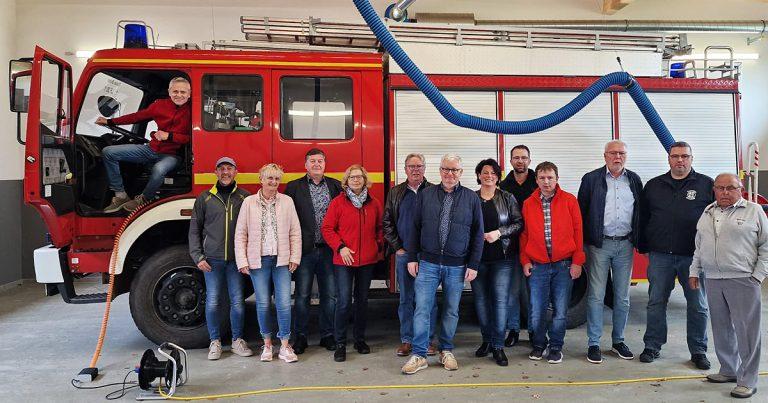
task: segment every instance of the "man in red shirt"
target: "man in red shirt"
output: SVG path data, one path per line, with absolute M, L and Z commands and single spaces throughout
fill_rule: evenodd
M 170 82 L 168 91 L 170 98 L 157 99 L 149 107 L 121 117 L 110 119 L 99 117 L 95 123 L 101 125 L 122 125 L 154 120 L 159 129 L 151 133 L 151 141 L 147 144 L 125 144 L 105 147 L 102 152 L 111 190 L 115 193 L 111 203 L 103 212 L 112 213 L 122 209 L 132 211 L 155 198 L 155 193 L 163 182 L 165 175 L 176 167 L 179 161 L 176 154 L 179 148 L 191 140 L 191 109 L 189 101 L 191 90 L 190 82 L 182 77 L 175 77 Z M 143 192 L 132 199 L 125 192 L 119 166 L 120 161 L 142 164 L 154 163 L 150 178 Z
M 538 188 L 523 204 L 522 213 L 524 221 L 524 229 L 520 236 L 520 258 L 524 275 L 529 278 L 531 313 L 529 328 L 533 330 L 533 349 L 529 356 L 530 360 L 540 360 L 544 358 L 551 364 L 562 363 L 563 356 L 562 351 L 566 329 L 566 317 L 573 281 L 581 275 L 582 266 L 585 262 L 585 254 L 583 250 L 582 221 L 579 205 L 575 196 L 561 189 L 558 184 L 558 170 L 556 165 L 550 162 L 542 162 L 536 167 L 535 171 Z M 552 322 L 548 327 L 546 313 L 550 303 L 553 307 Z

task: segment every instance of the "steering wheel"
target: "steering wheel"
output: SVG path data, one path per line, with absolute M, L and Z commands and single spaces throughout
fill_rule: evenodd
M 119 134 L 127 137 L 141 144 L 147 143 L 148 141 L 147 139 L 136 134 L 130 131 L 115 125 L 107 125 L 106 127 L 110 128 L 110 129 Z

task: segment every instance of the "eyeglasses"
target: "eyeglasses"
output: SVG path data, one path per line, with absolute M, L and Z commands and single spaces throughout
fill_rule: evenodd
M 731 192 L 742 188 L 739 185 L 739 187 L 728 185 L 730 186 L 714 186 L 713 188 L 715 191 L 724 192 L 724 191 Z
M 520 160 L 524 161 L 528 161 L 530 158 L 526 156 L 514 156 L 516 157 L 512 157 L 511 160 L 516 161 Z
M 446 173 L 455 174 L 453 175 L 459 174 L 462 170 L 462 168 L 452 168 L 440 167 L 441 172 Z
M 674 160 L 678 159 L 687 160 L 691 158 L 691 155 L 687 154 L 670 154 L 669 157 L 669 159 Z
M 627 154 L 627 152 L 621 151 L 612 151 L 604 153 L 611 156 L 616 156 L 625 157 Z
M 364 180 L 365 178 L 365 176 L 361 175 L 352 175 L 347 178 L 350 180 Z
M 416 170 L 423 170 L 425 166 L 426 165 L 406 165 L 406 167 L 407 169 L 415 171 Z

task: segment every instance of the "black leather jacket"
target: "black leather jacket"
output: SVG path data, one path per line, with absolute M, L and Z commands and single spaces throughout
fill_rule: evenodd
M 390 189 L 384 208 L 383 219 L 383 227 L 384 237 L 387 242 L 387 256 L 394 253 L 398 250 L 404 248 L 404 240 L 401 239 L 397 231 L 397 224 L 400 204 L 408 188 L 407 182 L 403 182 Z M 420 186 L 418 190 L 419 192 L 432 184 L 425 179 Z
M 501 238 L 500 239 L 504 252 L 506 258 L 510 258 L 515 254 L 519 252 L 519 242 L 518 237 L 523 228 L 523 221 L 520 208 L 515 198 L 511 193 L 497 188 L 492 199 L 499 218 Z M 480 197 L 480 190 L 477 190 L 478 197 Z

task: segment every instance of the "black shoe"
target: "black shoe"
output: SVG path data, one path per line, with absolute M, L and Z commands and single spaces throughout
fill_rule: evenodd
M 620 343 L 614 344 L 613 343 L 611 351 L 615 353 L 620 359 L 630 360 L 634 359 L 634 355 L 629 349 L 624 342 Z
M 698 353 L 691 356 L 691 360 L 698 369 L 703 370 L 707 370 L 711 368 L 711 364 L 705 354 L 701 353 Z
M 602 354 L 599 346 L 589 346 L 588 348 L 587 357 L 587 361 L 591 363 L 597 364 L 602 363 Z
M 335 348 L 334 355 L 334 361 L 339 362 L 344 362 L 346 359 L 346 345 L 344 344 L 337 344 Z
M 490 350 L 492 351 L 493 358 L 497 365 L 502 366 L 508 366 L 508 360 L 503 350 L 504 349 L 498 348 L 500 349 L 494 349 Z
M 550 350 L 548 355 L 547 358 L 548 363 L 553 364 L 557 364 L 562 363 L 563 359 L 563 355 L 561 351 L 562 350 Z
M 514 330 L 510 330 L 508 335 L 503 344 L 507 347 L 511 347 L 517 344 L 519 340 L 519 331 Z
M 354 348 L 356 349 L 359 354 L 369 354 L 370 352 L 370 347 L 364 342 L 366 341 L 356 341 L 354 344 Z
M 482 342 L 479 348 L 476 350 L 475 355 L 477 357 L 483 357 L 487 356 L 490 352 L 491 350 L 491 346 L 489 342 Z
M 655 351 L 648 348 L 644 349 L 639 358 L 640 362 L 646 363 L 650 363 L 654 361 L 655 359 L 659 358 L 660 354 L 658 351 Z
M 303 354 L 305 351 L 308 345 L 306 336 L 302 335 L 297 335 L 292 347 L 293 347 L 294 352 L 298 355 L 299 354 Z
M 319 346 L 325 347 L 328 351 L 333 351 L 336 349 L 336 345 L 335 340 L 333 335 L 329 335 L 321 338 L 320 341 Z
M 541 360 L 544 352 L 544 350 L 539 348 L 533 348 L 532 352 L 529 355 L 529 359 L 538 361 Z

